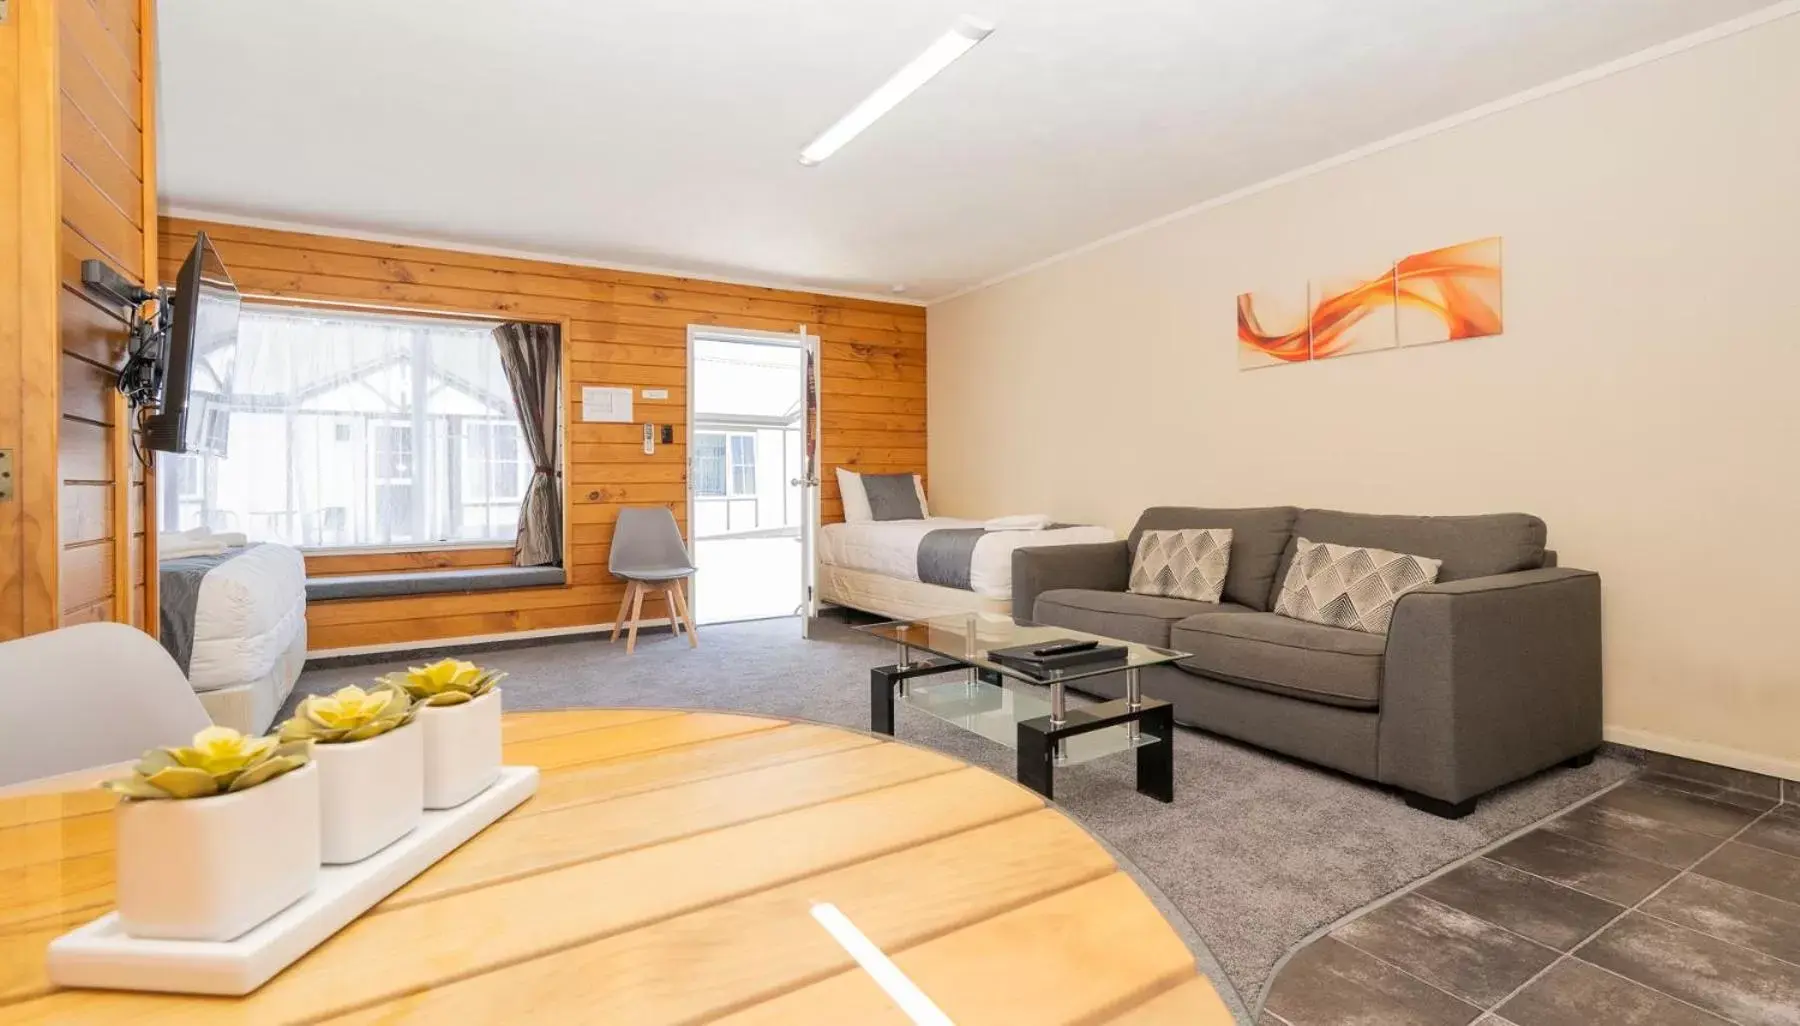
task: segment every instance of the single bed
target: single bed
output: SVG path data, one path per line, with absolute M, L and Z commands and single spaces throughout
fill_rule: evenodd
M 307 647 L 304 562 L 299 551 L 286 545 L 258 543 L 227 546 L 197 545 L 176 549 L 159 563 L 161 641 L 184 671 L 214 723 L 248 733 L 266 732 L 296 682 L 305 661 Z
M 941 517 L 829 524 L 821 527 L 817 556 L 819 594 L 823 602 L 896 618 L 977 612 L 1011 615 L 1011 554 L 1019 548 L 1114 541 L 1117 535 L 1107 527 L 1057 525 L 1025 530 L 989 529 L 989 522 Z

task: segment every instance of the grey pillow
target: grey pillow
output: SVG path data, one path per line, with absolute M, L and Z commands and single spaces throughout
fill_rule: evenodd
M 924 512 L 919 501 L 919 495 L 912 473 L 893 474 L 865 474 L 861 476 L 871 513 L 871 519 L 876 521 L 915 520 L 924 519 Z

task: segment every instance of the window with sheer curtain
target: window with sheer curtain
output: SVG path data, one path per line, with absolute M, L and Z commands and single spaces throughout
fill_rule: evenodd
M 213 394 L 226 417 L 227 456 L 164 456 L 159 482 L 163 531 L 204 527 L 307 548 L 386 547 L 455 543 L 512 544 L 517 534 L 520 502 L 533 470 L 490 324 L 332 312 L 245 304 L 234 344 L 196 355 L 192 389 Z

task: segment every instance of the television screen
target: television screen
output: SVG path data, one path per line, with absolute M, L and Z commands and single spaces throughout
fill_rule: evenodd
M 204 231 L 197 238 L 178 275 L 173 302 L 172 328 L 163 350 L 164 387 L 159 409 L 145 419 L 144 440 L 148 448 L 167 452 L 227 455 L 229 412 L 222 404 L 222 396 L 194 388 L 195 362 L 234 344 L 238 329 L 240 295 Z

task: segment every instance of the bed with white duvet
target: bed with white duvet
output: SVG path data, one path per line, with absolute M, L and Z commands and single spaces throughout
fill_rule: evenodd
M 280 544 L 245 542 L 241 536 L 213 535 L 207 541 L 190 534 L 159 539 L 160 626 L 162 643 L 181 666 L 215 723 L 250 733 L 267 730 L 298 677 L 306 656 L 305 565 L 299 550 Z
M 1011 569 L 1013 551 L 1021 548 L 1115 541 L 1116 534 L 1107 527 L 1058 525 L 1037 517 L 1043 526 L 1012 529 L 1006 525 L 1032 522 L 1032 518 L 1004 518 L 995 522 L 930 516 L 924 519 L 828 524 L 821 528 L 818 547 L 820 594 L 824 601 L 892 617 L 911 617 L 972 612 L 1009 613 L 1012 592 Z

